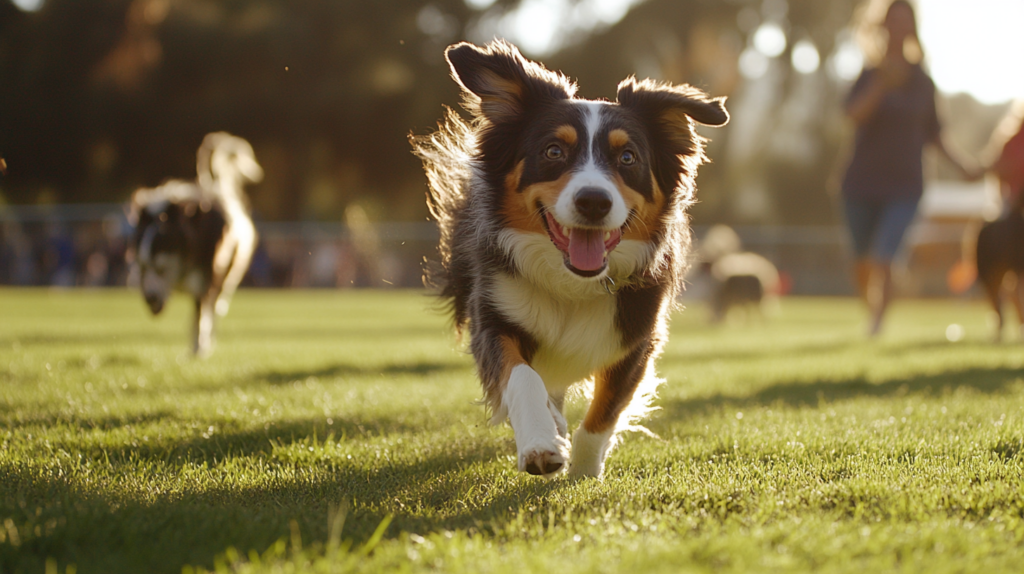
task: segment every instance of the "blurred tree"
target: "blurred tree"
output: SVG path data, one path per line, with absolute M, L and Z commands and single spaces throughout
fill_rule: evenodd
M 586 95 L 613 98 L 616 83 L 629 74 L 697 85 L 714 95 L 727 95 L 732 121 L 725 129 L 704 131 L 711 140 L 709 151 L 713 162 L 702 168 L 698 184 L 699 204 L 693 209 L 697 222 L 764 223 L 833 223 L 836 213 L 826 192 L 845 138 L 839 103 L 849 81 L 829 73 L 825 60 L 837 50 L 837 41 L 847 35 L 858 0 L 688 0 L 650 0 L 632 10 L 617 26 L 555 56 L 551 62 L 577 73 Z M 758 32 L 775 27 L 784 37 L 780 52 L 767 56 L 756 48 Z M 818 60 L 813 71 L 797 71 L 792 63 L 794 46 L 800 41 L 804 47 L 813 46 Z M 744 58 L 760 58 L 763 69 L 743 70 Z
M 418 217 L 424 213 L 419 163 L 409 153 L 405 135 L 411 129 L 426 130 L 441 114 L 440 102 L 457 102 L 457 93 L 443 66 L 442 47 L 457 39 L 473 11 L 460 0 L 378 0 L 371 2 L 308 0 L 47 0 L 37 13 L 25 13 L 0 0 L 0 151 L 12 166 L 3 191 L 12 202 L 34 202 L 44 188 L 52 190 L 59 201 L 120 200 L 139 185 L 154 185 L 168 177 L 194 177 L 194 151 L 206 132 L 223 129 L 250 139 L 267 168 L 268 180 L 251 194 L 261 216 L 274 219 L 339 217 L 345 204 L 358 196 L 388 208 L 389 217 Z
M 167 177 L 194 177 L 194 153 L 205 132 L 224 129 L 251 140 L 268 178 L 250 193 L 259 216 L 268 219 L 340 219 L 346 205 L 358 199 L 373 218 L 422 219 L 425 183 L 418 162 L 409 152 L 406 133 L 429 131 L 443 112 L 440 104 L 456 105 L 459 96 L 443 62 L 444 46 L 467 37 L 481 42 L 505 31 L 502 19 L 527 0 L 129 0 L 44 0 L 40 11 L 28 13 L 0 0 L 0 154 L 10 166 L 0 192 L 12 202 L 123 200 L 136 186 L 155 185 Z M 712 163 L 700 172 L 700 202 L 693 211 L 698 222 L 831 223 L 836 219 L 826 188 L 842 157 L 841 148 L 849 137 L 839 107 L 851 73 L 837 73 L 836 62 L 861 0 L 648 0 L 638 3 L 615 25 L 567 31 L 560 51 L 542 58 L 550 67 L 567 71 L 580 81 L 582 96 L 614 98 L 616 84 L 629 74 L 697 85 L 716 95 L 728 95 L 732 121 L 724 130 L 710 130 Z M 595 0 L 557 0 L 565 7 Z

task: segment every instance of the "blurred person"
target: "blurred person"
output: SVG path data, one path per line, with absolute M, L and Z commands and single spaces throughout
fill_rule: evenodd
M 23 231 L 19 223 L 15 221 L 6 221 L 0 229 L 0 283 L 15 285 L 32 285 L 35 280 L 35 265 L 33 255 L 32 242 Z
M 1007 127 L 1016 124 L 1016 130 L 1010 127 L 1009 131 L 1010 135 L 1001 146 L 1001 150 L 998 157 L 988 168 L 998 179 L 1000 195 L 1003 203 L 1003 211 L 1004 215 L 1015 212 L 1019 212 L 1024 205 L 1024 99 L 1015 103 L 1014 108 L 1003 123 Z M 1004 136 L 1005 132 L 996 136 Z
M 61 223 L 57 221 L 52 221 L 46 224 L 46 235 L 45 246 L 42 256 L 42 266 L 46 284 L 59 287 L 71 287 L 75 285 L 76 277 L 76 252 L 74 240 L 69 230 Z
M 921 64 L 922 51 L 918 36 L 914 7 L 906 0 L 895 0 L 889 5 L 879 29 L 885 39 L 884 54 L 875 66 L 864 69 L 847 96 L 845 111 L 857 126 L 853 154 L 842 183 L 845 214 L 852 238 L 856 258 L 855 275 L 858 291 L 870 312 L 870 335 L 875 336 L 880 332 L 884 316 L 892 297 L 892 276 L 891 263 L 916 212 L 923 189 L 923 147 L 930 143 L 968 179 L 972 174 L 943 141 L 936 106 L 936 87 Z

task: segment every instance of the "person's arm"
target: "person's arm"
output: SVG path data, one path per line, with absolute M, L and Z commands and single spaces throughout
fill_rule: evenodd
M 853 96 L 850 100 L 846 108 L 846 115 L 856 123 L 854 124 L 861 125 L 868 121 L 876 112 L 880 104 L 889 90 L 877 77 L 872 77 L 861 91 Z
M 869 75 L 863 76 L 854 90 L 846 106 L 846 113 L 857 125 L 861 125 L 871 119 L 888 93 L 904 84 L 909 76 L 910 70 L 910 65 L 892 58 L 887 58 Z
M 976 181 L 981 179 L 984 175 L 986 170 L 975 161 L 965 157 L 948 144 L 940 132 L 934 136 L 931 143 L 936 147 L 937 151 L 953 165 L 957 170 L 961 178 L 968 181 Z

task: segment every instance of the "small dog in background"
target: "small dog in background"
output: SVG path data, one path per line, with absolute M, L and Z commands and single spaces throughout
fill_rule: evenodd
M 754 310 L 761 316 L 774 312 L 778 306 L 778 297 L 781 293 L 780 277 L 777 269 L 769 260 L 755 253 L 742 251 L 741 240 L 733 229 L 725 225 L 715 225 L 707 232 L 697 252 L 701 262 L 698 268 L 702 276 L 711 282 L 708 299 L 712 322 L 717 323 L 723 321 L 731 309 L 740 308 Z
M 995 339 L 1001 341 L 1004 324 L 1004 316 L 1002 307 L 1004 291 L 1008 291 L 1017 313 L 1020 324 L 1021 337 L 1024 338 L 1024 200 L 1022 195 L 1003 218 L 985 224 L 979 232 L 977 237 L 975 259 L 978 277 L 995 312 L 997 319 Z M 1010 274 L 1015 275 L 1015 284 L 1012 289 L 1005 289 L 1007 278 Z
M 206 355 L 212 350 L 214 314 L 226 315 L 232 296 L 246 273 L 257 243 L 257 238 L 243 187 L 247 183 L 261 181 L 263 174 L 250 144 L 244 139 L 221 132 L 206 135 L 197 153 L 197 182 L 171 180 L 158 187 L 138 189 L 132 196 L 129 217 L 135 228 L 130 247 L 130 255 L 135 265 L 142 293 L 151 312 L 158 316 L 174 289 L 182 291 L 196 299 L 193 329 L 193 352 L 198 355 Z

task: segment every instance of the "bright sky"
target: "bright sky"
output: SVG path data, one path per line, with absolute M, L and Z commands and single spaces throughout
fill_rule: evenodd
M 986 103 L 996 103 L 1024 97 L 1024 42 L 1024 0 L 917 0 L 920 32 L 927 55 L 931 73 L 941 91 L 950 93 L 965 92 Z M 583 0 L 574 10 L 566 0 L 523 0 L 523 4 L 498 25 L 501 34 L 519 45 L 531 55 L 542 57 L 560 48 L 559 38 L 567 33 L 615 23 L 625 15 L 631 7 L 644 0 Z M 794 60 L 794 65 L 806 64 L 805 69 L 816 69 L 816 56 L 809 46 L 801 46 L 800 57 Z M 771 57 L 779 52 L 767 44 L 775 38 L 764 33 L 764 54 Z M 748 51 L 749 61 L 740 63 L 756 67 L 760 64 L 767 67 L 767 61 L 756 60 L 759 56 Z M 494 0 L 466 0 L 469 5 L 487 6 Z
M 950 93 L 965 92 L 986 103 L 996 103 L 1024 96 L 1024 0 L 918 0 L 919 33 L 926 52 L 931 75 L 941 91 Z

